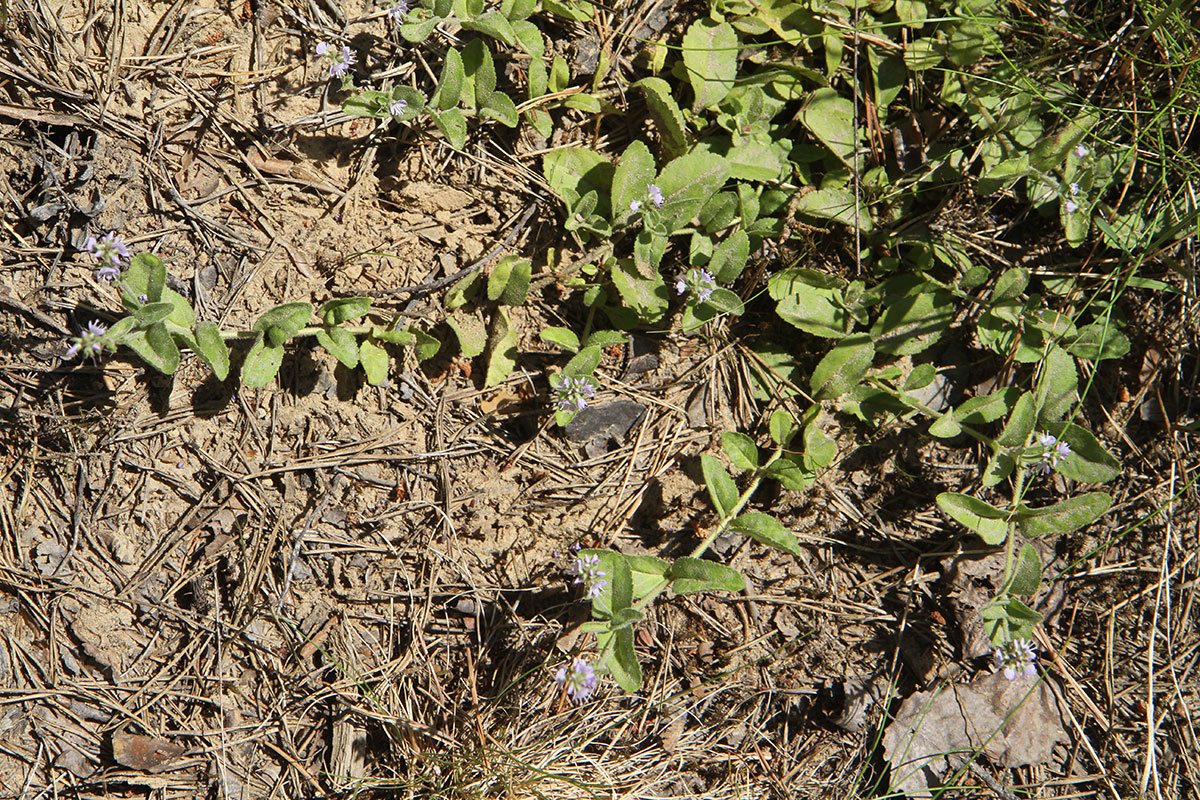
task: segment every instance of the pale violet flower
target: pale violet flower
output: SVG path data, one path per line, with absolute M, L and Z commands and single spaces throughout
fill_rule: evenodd
M 408 104 L 406 100 L 402 99 L 395 99 L 389 106 L 389 113 L 394 116 L 399 116 L 403 114 L 407 108 Z
M 1027 678 L 1033 677 L 1037 674 L 1035 664 L 1037 656 L 1035 643 L 1024 638 L 1014 640 L 995 650 L 993 656 L 996 666 L 1001 669 L 1006 679 L 1012 681 L 1019 674 Z
M 330 77 L 344 77 L 351 66 L 357 62 L 356 56 L 349 46 L 343 45 L 340 50 L 335 50 L 328 42 L 321 42 L 316 47 L 314 51 L 318 57 L 324 57 L 330 59 L 329 73 Z
M 640 211 L 642 204 L 640 200 L 635 199 L 630 201 L 630 208 L 631 212 L 636 213 Z
M 99 239 L 90 235 L 85 242 L 85 248 L 100 264 L 96 271 L 97 280 L 112 281 L 120 276 L 122 260 L 129 257 L 129 251 L 124 242 L 116 235 L 114 230 Z
M 1052 468 L 1056 468 L 1058 464 L 1072 453 L 1069 443 L 1060 440 L 1052 434 L 1042 431 L 1038 435 L 1038 444 L 1042 449 L 1041 460 L 1033 465 L 1033 469 L 1043 475 L 1048 474 Z
M 712 274 L 702 268 L 691 268 L 676 282 L 677 293 L 681 295 L 687 292 L 699 302 L 707 301 L 717 286 L 715 279 Z
M 393 0 L 388 4 L 387 11 L 387 15 L 390 20 L 398 23 L 409 10 L 408 0 Z
M 599 569 L 599 556 L 595 554 L 577 556 L 572 568 L 572 573 L 576 576 L 574 584 L 584 584 L 588 598 L 593 599 L 599 596 L 607 584 L 606 573 Z
M 582 702 L 593 693 L 597 686 L 598 679 L 594 669 L 590 663 L 581 657 L 574 657 L 570 663 L 560 667 L 555 676 L 555 680 L 559 687 L 565 690 L 568 696 L 576 702 Z
M 647 187 L 647 192 L 653 204 L 657 208 L 661 208 L 664 202 L 664 198 L 661 190 L 656 184 L 649 184 Z
M 1087 147 L 1082 143 L 1078 143 L 1074 149 L 1076 156 L 1080 158 L 1083 158 L 1088 155 L 1089 151 Z
M 1071 182 L 1068 187 L 1071 195 L 1076 197 L 1080 191 L 1079 183 Z
M 94 357 L 100 354 L 105 346 L 102 339 L 107 333 L 107 328 L 102 324 L 94 320 L 88 322 L 85 328 L 81 330 L 80 336 L 74 338 L 66 354 L 66 358 L 73 358 L 83 352 Z
M 1074 200 L 1068 198 L 1064 204 L 1065 211 L 1069 214 L 1073 213 L 1077 211 L 1078 207 Z
M 573 377 L 561 374 L 551 378 L 551 385 L 557 394 L 556 406 L 560 410 L 566 412 L 579 412 L 587 406 L 587 401 L 595 394 L 595 388 L 590 377 L 586 376 Z

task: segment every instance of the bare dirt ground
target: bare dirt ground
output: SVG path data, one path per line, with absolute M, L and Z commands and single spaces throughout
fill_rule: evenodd
M 889 701 L 972 664 L 960 630 L 971 582 L 953 584 L 948 563 L 965 545 L 931 499 L 970 480 L 976 459 L 903 431 L 841 430 L 839 461 L 808 494 L 779 491 L 755 499 L 803 537 L 803 559 L 732 541 L 720 552 L 752 585 L 744 596 L 679 597 L 659 604 L 638 639 L 648 678 L 639 697 L 608 688 L 582 708 L 565 700 L 551 679 L 555 666 L 578 646 L 586 608 L 566 571 L 572 543 L 657 554 L 678 554 L 712 518 L 695 466 L 724 430 L 753 428 L 759 416 L 738 348 L 665 334 L 644 337 L 651 364 L 619 348 L 607 356 L 599 402 L 632 399 L 646 408 L 630 429 L 583 446 L 549 424 L 539 328 L 559 323 L 553 285 L 514 315 L 521 333 L 519 370 L 504 386 L 484 391 L 472 363 L 447 355 L 430 366 L 401 358 L 384 387 L 371 387 L 322 351 L 294 347 L 275 385 L 258 391 L 215 379 L 194 356 L 170 379 L 151 371 L 125 350 L 94 365 L 64 361 L 68 334 L 90 319 L 114 320 L 120 298 L 94 278 L 83 240 L 116 229 L 136 250 L 157 252 L 202 317 L 242 328 L 273 303 L 379 293 L 383 311 L 436 320 L 440 297 L 387 291 L 432 282 L 473 263 L 498 243 L 530 256 L 557 240 L 556 209 L 539 183 L 540 141 L 477 139 L 460 155 L 429 131 L 385 136 L 375 122 L 341 116 L 311 47 L 342 30 L 399 77 L 417 70 L 371 4 L 162 3 L 16 3 L 0 43 L 0 797 L 335 797 L 366 790 L 379 797 L 841 797 L 881 790 L 878 722 Z M 1136 343 L 1135 353 L 1100 378 L 1090 421 L 1127 464 L 1114 513 L 1087 535 L 1046 554 L 1060 580 L 1044 598 L 1046 666 L 1066 708 L 1070 741 L 1059 744 L 1054 768 L 1011 772 L 1002 780 L 1055 796 L 1132 796 L 1147 773 L 1169 797 L 1196 786 L 1197 549 L 1191 433 L 1169 425 L 1188 411 L 1189 363 L 1178 341 Z M 968 774 L 964 797 L 997 790 Z

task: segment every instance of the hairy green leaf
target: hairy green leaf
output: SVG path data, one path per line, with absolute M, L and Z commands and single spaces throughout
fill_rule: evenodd
M 695 96 L 693 110 L 698 111 L 708 108 L 713 108 L 730 92 L 737 74 L 738 36 L 728 22 L 715 22 L 709 18 L 699 18 L 689 27 L 682 40 L 683 62 Z
M 737 505 L 739 498 L 738 488 L 722 463 L 712 455 L 702 454 L 701 459 L 702 471 L 710 496 L 719 515 L 723 518 L 730 516 Z
M 281 367 L 283 356 L 283 348 L 268 345 L 265 339 L 265 332 L 260 332 L 247 354 L 242 366 L 242 384 L 252 388 L 264 386 L 274 379 Z
M 943 492 L 937 496 L 936 501 L 939 507 L 950 517 L 978 535 L 985 543 L 995 546 L 1003 543 L 1007 537 L 1008 523 L 1005 512 L 980 499 L 965 494 L 950 492 Z
M 353 369 L 359 365 L 359 348 L 355 337 L 348 331 L 342 328 L 335 327 L 327 329 L 319 329 L 315 335 L 318 343 L 349 369 Z
M 1103 492 L 1091 492 L 1065 500 L 1047 507 L 1035 508 L 1022 507 L 1017 516 L 1018 524 L 1023 534 L 1030 538 L 1038 538 L 1055 534 L 1067 534 L 1091 524 L 1100 518 L 1111 506 L 1113 499 L 1111 495 Z
M 741 432 L 723 432 L 722 437 L 723 447 L 736 468 L 744 470 L 755 470 L 758 466 L 758 448 L 753 439 Z
M 745 534 L 759 543 L 779 549 L 794 555 L 801 555 L 801 550 L 796 535 L 785 527 L 773 517 L 761 512 L 745 512 L 734 519 L 730 525 L 730 529 Z
M 227 378 L 230 367 L 230 355 L 228 347 L 221 336 L 219 327 L 211 321 L 202 321 L 195 324 L 194 333 L 195 349 L 212 371 L 219 381 L 223 381 Z
M 730 567 L 715 562 L 684 556 L 676 560 L 668 569 L 666 577 L 672 581 L 671 589 L 678 594 L 715 591 L 739 592 L 745 590 L 745 582 L 740 573 Z
M 875 351 L 873 342 L 870 336 L 863 334 L 857 334 L 848 337 L 837 343 L 822 359 L 813 371 L 810 382 L 815 398 L 819 400 L 835 399 L 845 394 L 860 381 L 873 361 Z

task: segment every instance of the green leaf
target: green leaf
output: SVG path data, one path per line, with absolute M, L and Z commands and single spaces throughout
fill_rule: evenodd
M 474 39 L 462 51 L 464 74 L 462 103 L 468 108 L 483 108 L 496 89 L 496 72 L 491 52 L 481 39 Z
M 169 375 L 174 373 L 178 367 L 180 358 L 178 348 L 163 322 L 157 322 L 144 329 L 130 331 L 124 335 L 122 343 L 131 349 L 150 366 L 162 373 Z
M 419 362 L 423 362 L 432 358 L 440 351 L 442 344 L 442 340 L 429 334 L 426 332 L 417 328 L 409 328 L 410 332 L 414 334 L 417 340 L 415 347 L 415 353 Z
M 782 457 L 769 465 L 764 473 L 768 477 L 780 481 L 784 487 L 793 491 L 806 491 L 814 484 L 816 476 L 814 472 L 805 468 L 792 457 Z
M 456 108 L 451 108 L 440 112 L 431 112 L 430 115 L 435 124 L 445 137 L 450 146 L 457 150 L 461 150 L 465 147 L 466 139 L 466 121 L 462 112 Z
M 588 22 L 594 15 L 594 6 L 589 2 L 584 2 L 580 0 L 542 0 L 542 4 L 545 9 L 555 15 L 577 22 Z
M 978 535 L 986 543 L 993 546 L 1001 544 L 1005 541 L 1008 531 L 1008 523 L 1005 512 L 977 498 L 960 493 L 944 492 L 937 496 L 936 501 L 939 507 L 950 517 Z
M 1016 464 L 1011 454 L 1003 450 L 999 450 L 993 453 L 984 471 L 981 480 L 983 486 L 990 487 L 999 483 L 1011 474 L 1015 468 Z
M 1031 596 L 1036 593 L 1042 576 L 1042 564 L 1036 548 L 1029 544 L 1023 544 L 1019 550 L 1013 569 L 1012 576 L 1006 591 L 1019 596 Z
M 545 52 L 545 41 L 542 33 L 535 23 L 523 20 L 517 20 L 512 23 L 512 27 L 517 38 L 518 44 L 531 58 L 535 62 L 540 64 Z
M 1030 173 L 1029 156 L 1023 153 L 1019 155 L 1005 159 L 984 170 L 977 183 L 977 191 L 983 195 L 989 195 L 1003 190 Z
M 658 557 L 639 555 L 627 555 L 604 549 L 585 549 L 580 551 L 579 556 L 596 556 L 598 560 L 597 568 L 607 576 L 614 576 L 618 569 L 617 561 L 622 562 L 631 573 L 633 601 L 640 600 L 662 583 L 670 563 Z M 610 618 L 614 615 L 612 603 L 612 583 L 604 587 L 599 595 L 593 599 L 593 607 L 595 615 L 601 618 Z
M 459 312 L 448 316 L 446 321 L 455 333 L 459 343 L 461 353 L 464 358 L 472 358 L 481 354 L 486 347 L 487 339 L 484 324 L 477 315 Z
M 166 278 L 166 271 L 165 266 L 161 259 L 155 255 L 142 253 L 135 257 L 126 273 L 126 282 L 133 288 L 134 263 L 140 260 L 145 272 L 144 284 L 140 293 L 144 293 L 147 298 L 147 303 L 157 303 L 161 301 Z
M 728 22 L 715 22 L 709 18 L 700 18 L 689 27 L 682 40 L 682 53 L 684 66 L 695 95 L 693 111 L 715 107 L 732 89 L 737 74 L 738 36 Z
M 1060 461 L 1054 469 L 1064 477 L 1082 482 L 1101 483 L 1111 480 L 1119 475 L 1121 470 L 1120 463 L 1104 448 L 1090 431 L 1070 423 L 1055 422 L 1046 424 L 1046 429 L 1061 441 L 1066 441 L 1071 449 L 1070 455 Z
M 621 224 L 635 216 L 630 204 L 635 201 L 647 202 L 647 186 L 653 182 L 656 175 L 654 159 L 646 145 L 639 140 L 635 140 L 625 149 L 614 171 L 612 182 L 612 204 L 614 215 L 614 224 Z
M 714 591 L 741 592 L 746 588 L 742 575 L 728 566 L 701 559 L 686 556 L 678 558 L 668 569 L 666 577 L 672 581 L 672 590 L 678 594 Z
M 744 230 L 739 229 L 718 244 L 715 248 L 708 265 L 708 270 L 720 284 L 728 285 L 738 278 L 746 265 L 749 254 L 749 237 Z
M 454 283 L 447 292 L 443 301 L 447 311 L 454 311 L 464 306 L 472 300 L 480 289 L 483 283 L 483 273 L 479 271 L 474 271 Z
M 172 304 L 163 302 L 156 302 L 140 306 L 133 314 L 138 327 L 144 328 L 166 319 L 172 311 Z
M 722 288 L 713 289 L 709 297 L 701 303 L 718 312 L 738 316 L 745 312 L 744 305 L 739 296 L 730 290 Z
M 878 112 L 881 118 L 886 117 L 886 110 L 899 94 L 907 77 L 907 71 L 903 57 L 898 55 L 882 55 L 877 47 L 867 46 L 868 58 L 874 79 L 874 90 Z
M 855 195 L 848 189 L 831 187 L 817 190 L 799 195 L 795 207 L 796 212 L 822 219 L 829 219 L 852 227 L 856 227 L 865 233 L 873 230 L 873 223 L 868 209 L 856 204 Z
M 854 105 L 852 101 L 841 96 L 834 89 L 822 88 L 814 91 L 809 97 L 800 113 L 800 119 L 803 125 L 836 156 L 852 170 L 856 168 L 854 161 L 854 153 L 858 143 L 858 135 L 854 123 Z
M 608 329 L 601 329 L 592 332 L 583 343 L 583 347 L 596 348 L 605 348 L 615 346 L 624 346 L 628 341 L 628 336 L 620 331 Z
M 442 19 L 436 15 L 423 18 L 415 18 L 411 15 L 400 25 L 400 35 L 407 41 L 413 43 L 420 43 L 429 37 L 435 27 Z
M 464 29 L 479 31 L 501 41 L 512 48 L 518 44 L 518 38 L 508 18 L 498 11 L 488 11 L 471 20 L 459 20 Z
M 837 455 L 837 444 L 826 435 L 817 422 L 813 421 L 805 427 L 803 437 L 804 450 L 802 458 L 805 467 L 814 472 L 829 466 Z
M 319 329 L 315 335 L 318 343 L 349 369 L 353 369 L 359 365 L 359 346 L 354 336 L 346 329 L 334 327 L 327 329 Z
M 777 444 L 786 447 L 794 436 L 796 431 L 796 423 L 795 418 L 788 410 L 778 407 L 772 414 L 769 420 L 768 429 L 772 440 Z
M 518 335 L 509 318 L 505 308 L 498 308 L 492 316 L 488 340 L 487 371 L 485 381 L 485 387 L 495 386 L 508 378 L 516 364 Z
M 634 629 L 630 627 L 623 627 L 617 630 L 597 633 L 597 644 L 603 655 L 601 662 L 621 689 L 631 693 L 639 691 L 642 684 L 642 672 L 636 656 L 634 645 Z
M 1130 352 L 1130 341 L 1118 328 L 1116 323 L 1110 320 L 1101 319 L 1091 323 L 1080 330 L 1077 336 L 1067 344 L 1068 351 L 1074 355 L 1095 362 L 1104 359 L 1121 358 Z
M 745 534 L 759 543 L 779 549 L 794 555 L 801 555 L 801 550 L 796 535 L 785 527 L 773 517 L 761 512 L 746 512 L 734 519 L 730 525 L 730 529 Z
M 615 170 L 607 158 L 591 150 L 577 147 L 562 147 L 546 153 L 543 158 L 543 173 L 552 190 L 570 208 L 576 207 L 583 195 L 595 191 L 600 198 L 595 212 L 608 219 L 612 211 L 608 200 Z
M 847 315 L 841 300 L 842 283 L 828 275 L 814 270 L 792 267 L 775 274 L 768 280 L 768 292 L 777 302 L 776 313 L 783 320 L 805 332 L 822 337 L 840 339 L 846 335 Z
M 1024 446 L 1033 430 L 1037 420 L 1037 411 L 1034 394 L 1030 392 L 1023 392 L 1014 405 L 1013 410 L 1001 433 L 995 441 L 1000 445 L 1006 447 L 1019 447 Z
M 962 427 L 955 419 L 953 412 L 948 412 L 943 414 L 931 424 L 928 430 L 929 434 L 934 437 L 947 439 L 956 437 L 962 433 Z
M 369 312 L 372 302 L 370 297 L 351 297 L 331 300 L 325 303 L 321 308 L 318 313 L 326 325 L 333 326 L 361 318 Z
M 196 351 L 214 373 L 218 380 L 223 381 L 227 378 L 230 366 L 230 355 L 228 347 L 221 336 L 219 327 L 211 321 L 202 321 L 195 324 L 194 333 L 194 338 L 196 345 Z
M 1040 171 L 1049 173 L 1063 164 L 1073 148 L 1084 140 L 1090 131 L 1100 120 L 1099 111 L 1093 107 L 1086 107 L 1054 136 L 1042 138 L 1034 148 L 1031 155 L 1031 164 Z
M 366 375 L 368 382 L 372 385 L 380 385 L 386 382 L 388 376 L 389 360 L 385 349 L 368 338 L 364 338 L 359 345 L 359 361 Z
M 1091 524 L 1100 518 L 1111 507 L 1113 500 L 1112 496 L 1103 492 L 1092 492 L 1068 499 L 1047 507 L 1037 508 L 1022 507 L 1017 516 L 1017 521 L 1021 531 L 1027 538 L 1038 538 L 1054 534 L 1068 534 Z
M 438 110 L 445 111 L 457 106 L 462 97 L 465 75 L 462 54 L 456 49 L 452 47 L 447 49 L 437 90 L 435 96 L 435 104 Z
M 609 628 L 610 630 L 615 631 L 634 626 L 645 619 L 645 613 L 634 608 L 624 608 L 613 614 Z
M 306 302 L 292 302 L 278 305 L 268 310 L 259 317 L 252 326 L 252 330 L 269 334 L 272 329 L 276 330 L 275 336 L 281 340 L 272 346 L 277 346 L 290 339 L 306 326 L 313 314 L 313 306 Z
M 885 311 L 871 329 L 878 351 L 900 356 L 916 354 L 928 348 L 938 341 L 953 319 L 955 309 L 950 293 L 940 289 L 930 292 L 921 292 L 899 296 L 889 295 L 884 298 Z
M 618 557 L 611 561 L 612 570 L 611 577 L 611 608 L 614 616 L 620 611 L 630 608 L 633 602 L 633 591 L 632 570 L 627 559 Z
M 542 329 L 539 333 L 539 337 L 547 343 L 555 345 L 570 352 L 577 352 L 580 348 L 580 342 L 577 335 L 570 330 L 564 327 L 556 326 Z
M 663 194 L 664 201 L 660 211 L 663 225 L 670 234 L 687 225 L 699 212 L 711 197 L 722 187 L 729 176 L 729 168 L 723 157 L 710 153 L 693 152 L 674 159 L 663 169 L 656 182 Z
M 507 94 L 498 91 L 492 93 L 481 107 L 479 111 L 481 117 L 491 118 L 510 128 L 515 128 L 519 122 L 519 116 L 515 104 Z
M 701 455 L 701 468 L 711 498 L 717 511 L 721 518 L 725 518 L 731 515 L 739 500 L 739 494 L 736 485 L 722 463 L 712 455 L 705 454 Z
M 901 386 L 901 390 L 905 392 L 913 392 L 924 388 L 930 385 L 937 376 L 937 369 L 933 363 L 923 363 L 915 366 L 906 378 Z
M 856 386 L 872 363 L 875 351 L 873 342 L 870 336 L 863 334 L 849 336 L 836 344 L 822 359 L 813 371 L 810 382 L 815 398 L 819 400 L 829 400 L 838 398 Z
M 382 110 L 384 116 L 389 117 L 393 120 L 400 123 L 407 122 L 415 118 L 424 111 L 426 103 L 424 95 L 414 89 L 404 86 L 397 86 L 392 89 L 388 103 Z M 391 104 L 398 100 L 403 100 L 405 104 L 404 110 L 397 114 L 392 114 L 390 110 Z
M 657 271 L 652 272 L 651 277 L 645 277 L 632 259 L 620 259 L 611 271 L 613 283 L 625 304 L 636 313 L 644 323 L 654 323 L 662 319 L 668 309 L 669 297 L 665 283 Z
M 955 419 L 959 422 L 972 425 L 991 423 L 1001 418 L 1010 412 L 1015 406 L 1021 393 L 1017 387 L 1008 387 L 989 394 L 969 399 L 963 402 L 954 413 Z
M 758 466 L 758 448 L 753 439 L 746 435 L 738 432 L 723 432 L 722 439 L 724 448 L 736 468 L 744 470 L 755 470 Z
M 1030 608 L 1014 596 L 1001 600 L 994 600 L 980 608 L 979 613 L 984 622 L 985 630 L 994 646 L 998 647 L 1014 639 L 1022 638 L 1029 639 L 1033 637 L 1033 628 L 1043 620 L 1042 615 Z
M 1022 267 L 1015 267 L 1007 270 L 997 279 L 996 284 L 992 292 L 992 302 L 998 302 L 1018 299 L 1025 290 L 1028 284 L 1030 276 L 1029 269 Z
M 682 156 L 689 144 L 682 112 L 673 97 L 671 87 L 665 80 L 655 77 L 647 77 L 636 82 L 631 86 L 642 90 L 649 110 L 654 118 L 664 154 L 669 157 Z
M 1053 347 L 1047 354 L 1037 386 L 1040 421 L 1044 424 L 1062 419 L 1075 403 L 1078 384 L 1078 374 L 1074 358 L 1060 347 Z
M 281 367 L 283 356 L 283 348 L 266 344 L 264 332 L 260 332 L 246 355 L 242 368 L 242 384 L 252 388 L 264 386 L 274 379 Z
M 382 117 L 387 115 L 389 95 L 383 91 L 373 90 L 364 90 L 346 99 L 343 103 L 343 111 L 348 114 L 359 117 Z
M 562 371 L 564 375 L 575 377 L 592 375 L 599 364 L 601 359 L 601 347 L 588 344 L 567 362 Z
M 530 260 L 514 255 L 509 255 L 502 258 L 492 270 L 488 280 L 487 295 L 490 301 L 500 300 L 505 305 L 514 306 L 524 304 L 528 292 L 532 269 Z
M 537 0 L 504 0 L 501 4 L 501 12 L 510 20 L 525 20 L 537 10 Z

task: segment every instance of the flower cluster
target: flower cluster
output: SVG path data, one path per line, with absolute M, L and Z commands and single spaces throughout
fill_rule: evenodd
M 582 702 L 594 692 L 598 683 L 596 672 L 590 663 L 581 657 L 575 657 L 569 664 L 561 666 L 555 676 L 555 680 L 559 687 L 564 689 L 569 697 L 577 702 Z
M 1031 641 L 1023 638 L 1012 640 L 1002 647 L 995 649 L 993 657 L 997 668 L 1001 669 L 1006 679 L 1014 680 L 1019 674 L 1027 678 L 1033 677 L 1037 674 L 1035 664 L 1037 656 L 1036 645 Z
M 686 292 L 700 302 L 706 301 L 717 287 L 714 276 L 703 268 L 691 268 L 677 281 L 676 286 L 677 293 L 681 295 Z
M 557 394 L 556 406 L 560 410 L 566 412 L 577 412 L 587 407 L 587 401 L 595 394 L 595 387 L 590 377 L 586 376 L 572 377 L 561 373 L 551 378 L 551 386 Z
M 649 184 L 646 189 L 649 200 L 655 208 L 661 208 L 664 202 L 664 197 L 660 188 L 654 184 Z M 639 212 L 642 209 L 643 201 L 635 199 L 630 202 L 630 210 L 635 213 Z
M 598 568 L 599 564 L 599 556 L 594 554 L 577 557 L 572 567 L 572 572 L 576 577 L 574 583 L 585 585 L 588 598 L 596 598 L 607 584 L 606 573 Z
M 403 19 L 404 15 L 408 13 L 409 9 L 408 0 L 385 0 L 385 4 L 387 8 L 387 15 L 390 21 L 398 23 Z
M 85 248 L 99 263 L 96 272 L 96 278 L 103 281 L 110 282 L 120 277 L 122 266 L 122 259 L 129 258 L 129 252 L 124 242 L 116 235 L 114 231 L 110 231 L 107 235 L 99 239 L 93 236 L 88 237 L 85 244 Z
M 1058 440 L 1054 435 L 1042 431 L 1038 436 L 1039 445 L 1042 449 L 1041 460 L 1036 463 L 1033 468 L 1042 474 L 1048 474 L 1052 468 L 1056 468 L 1059 462 L 1071 454 L 1070 445 L 1065 441 Z
M 329 68 L 329 77 L 344 78 L 351 66 L 357 62 L 356 56 L 348 45 L 343 45 L 340 50 L 337 50 L 327 42 L 320 42 L 315 49 L 315 55 L 326 58 L 331 62 Z
M 72 339 L 72 343 L 66 354 L 66 358 L 73 358 L 83 352 L 94 357 L 99 355 L 106 345 L 102 338 L 109 332 L 103 324 L 93 320 L 88 322 L 86 327 L 82 329 L 79 336 Z

